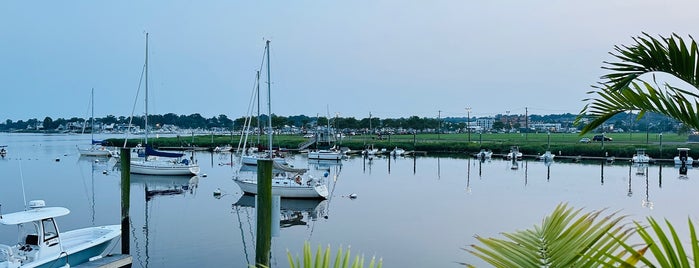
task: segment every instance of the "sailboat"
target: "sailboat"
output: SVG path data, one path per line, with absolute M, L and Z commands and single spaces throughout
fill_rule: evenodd
M 328 195 L 328 189 L 322 178 L 317 178 L 306 173 L 308 169 L 296 169 L 273 162 L 272 195 L 277 195 L 283 198 L 320 198 L 325 199 Z M 245 194 L 257 194 L 257 180 L 238 175 L 233 178 Z M 267 75 L 268 99 L 271 97 L 271 85 L 269 59 L 269 47 L 270 41 L 266 41 L 265 52 L 267 63 Z M 270 130 L 268 133 L 269 148 L 272 148 L 271 100 L 268 100 L 268 110 L 270 116 L 268 116 L 268 127 Z M 274 160 L 274 155 L 270 154 L 269 159 Z
M 107 149 L 104 145 L 104 141 L 94 139 L 95 126 L 94 121 L 94 87 L 91 91 L 91 102 L 90 100 L 91 108 L 91 146 L 88 148 L 82 148 L 79 146 L 76 147 L 82 156 L 111 156 L 111 151 Z M 83 133 L 85 128 L 83 125 Z
M 259 148 L 255 147 L 247 148 L 248 134 L 250 131 L 252 120 L 251 116 L 252 112 L 252 109 L 248 109 L 249 112 L 243 130 L 244 135 L 241 135 L 239 145 L 242 144 L 243 148 L 241 153 L 240 160 L 241 164 L 246 165 L 257 166 L 257 159 L 264 159 L 269 158 L 268 154 L 273 153 L 273 151 L 270 144 L 270 150 L 266 152 L 259 152 Z M 253 91 L 253 96 L 251 100 L 250 107 L 252 107 L 252 100 L 257 100 L 257 124 L 258 128 L 257 135 L 257 143 L 259 147 L 261 131 L 260 120 L 260 109 L 259 84 L 260 72 L 257 71 L 255 87 Z M 280 164 L 286 165 L 287 163 L 285 158 L 278 157 L 273 160 Z
M 145 157 L 130 161 L 130 173 L 149 175 L 194 175 L 198 174 L 200 170 L 198 164 L 194 161 L 193 156 L 189 159 L 183 157 L 183 153 L 162 152 L 154 149 L 148 144 L 148 57 L 148 33 L 146 33 L 146 46 L 145 69 Z

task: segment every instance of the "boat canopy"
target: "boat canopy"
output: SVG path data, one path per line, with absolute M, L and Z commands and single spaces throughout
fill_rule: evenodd
M 146 148 L 146 155 L 151 156 L 169 157 L 174 158 L 178 158 L 183 156 L 185 154 L 179 153 L 175 153 L 165 152 L 154 150 L 151 146 L 147 145 Z
M 31 222 L 42 220 L 42 219 L 53 218 L 66 215 L 71 212 L 66 208 L 60 207 L 42 207 L 40 208 L 36 208 L 25 211 L 11 213 L 9 214 L 0 215 L 0 224 L 9 225 L 14 225 Z

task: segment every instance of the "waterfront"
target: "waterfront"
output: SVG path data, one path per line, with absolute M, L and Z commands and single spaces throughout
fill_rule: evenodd
M 618 210 L 636 220 L 643 220 L 647 216 L 670 220 L 682 235 L 687 233 L 687 216 L 696 222 L 697 208 L 685 205 L 694 203 L 698 172 L 690 168 L 687 179 L 678 179 L 678 168 L 652 165 L 646 169 L 634 167 L 627 163 L 604 164 L 600 162 L 576 163 L 556 162 L 548 166 L 536 160 L 521 161 L 517 170 L 512 170 L 510 162 L 497 159 L 481 163 L 477 159 L 461 157 L 415 157 L 395 158 L 381 157 L 370 160 L 358 156 L 342 161 L 342 165 L 309 165 L 304 155 L 295 155 L 290 159 L 295 167 L 308 167 L 319 176 L 329 172 L 331 196 L 329 200 L 321 202 L 282 202 L 284 226 L 272 242 L 272 264 L 276 267 L 287 267 L 286 250 L 300 255 L 304 240 L 309 240 L 314 247 L 331 245 L 333 249 L 351 244 L 352 252 L 383 258 L 386 267 L 460 267 L 456 262 L 483 263 L 461 249 L 475 242 L 474 235 L 497 236 L 501 232 L 527 228 L 539 223 L 559 203 L 566 202 L 577 208 Z M 210 267 L 242 267 L 254 259 L 254 202 L 243 196 L 232 178 L 236 166 L 229 165 L 232 156 L 228 153 L 197 152 L 196 157 L 205 176 L 156 178 L 133 175 L 131 185 L 131 248 L 135 267 L 188 267 L 199 265 Z M 72 213 L 57 219 L 61 229 L 66 230 L 93 225 L 117 224 L 120 219 L 119 189 L 120 173 L 113 166 L 113 160 L 79 157 L 76 146 L 89 143 L 90 135 L 0 134 L 0 144 L 8 144 L 8 155 L 0 161 L 0 172 L 5 181 L 0 193 L 3 214 L 22 209 L 22 176 L 28 200 L 44 198 L 49 206 L 66 206 Z M 15 228 L 1 227 L 0 242 L 10 243 L 16 240 Z M 221 198 L 215 198 L 212 193 L 219 188 L 224 192 Z M 357 194 L 357 199 L 348 198 L 348 194 Z

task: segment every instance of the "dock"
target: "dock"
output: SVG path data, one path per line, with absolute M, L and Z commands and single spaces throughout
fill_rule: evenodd
M 123 254 L 116 254 L 112 255 L 109 255 L 98 259 L 74 266 L 74 268 L 113 268 L 130 267 L 133 260 L 131 255 Z

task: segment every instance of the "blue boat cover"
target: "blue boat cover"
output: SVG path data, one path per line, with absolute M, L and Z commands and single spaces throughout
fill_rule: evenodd
M 92 140 L 92 144 L 94 145 L 98 144 L 100 145 L 104 145 L 102 146 L 106 145 L 106 141 L 102 140 Z
M 185 154 L 179 153 L 175 153 L 165 152 L 154 150 L 151 146 L 147 145 L 146 148 L 146 155 L 151 156 L 169 157 L 174 158 L 182 157 Z

